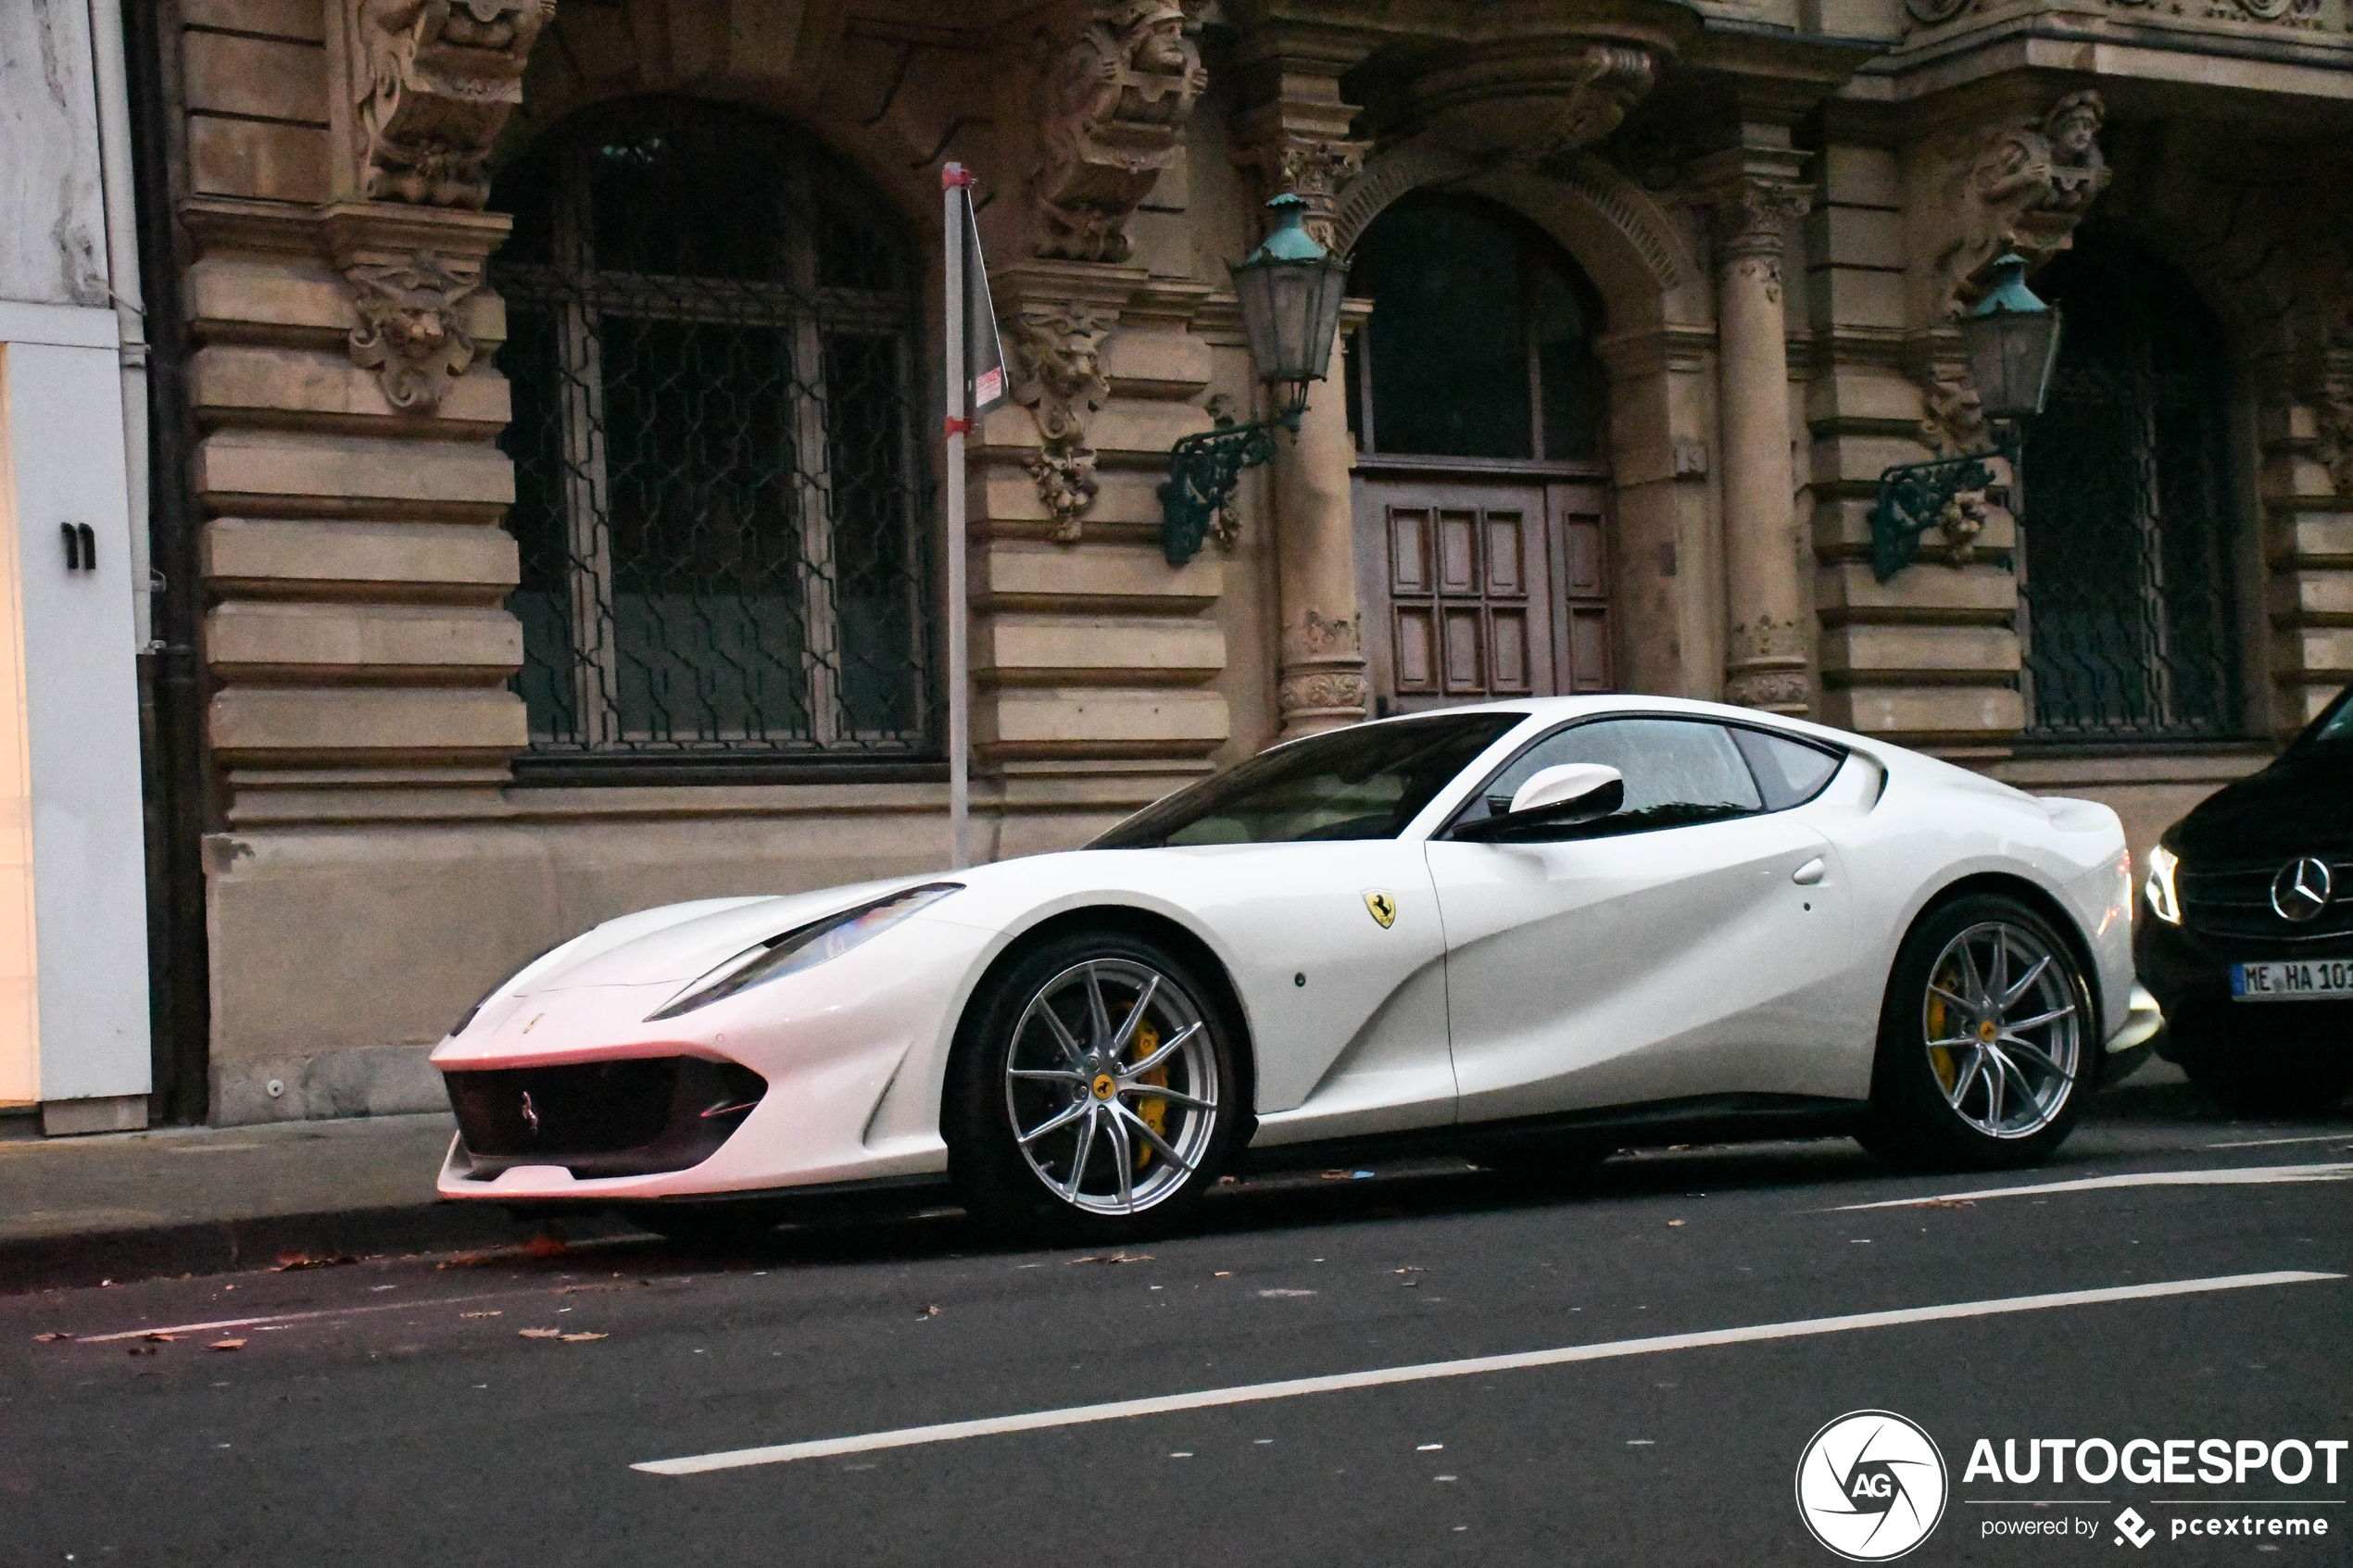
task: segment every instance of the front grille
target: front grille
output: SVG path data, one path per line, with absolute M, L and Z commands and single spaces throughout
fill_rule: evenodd
M 546 1067 L 447 1071 L 444 1077 L 460 1132 L 460 1150 L 471 1176 L 482 1180 L 517 1165 L 561 1165 L 577 1177 L 640 1174 L 686 1169 L 710 1157 L 744 1120 L 767 1089 L 765 1079 L 739 1065 L 685 1056 Z
M 2286 921 L 2272 908 L 2271 888 L 2284 860 L 2259 865 L 2179 872 L 2177 877 L 2185 923 L 2201 935 L 2299 944 L 2353 936 L 2353 860 L 2330 862 L 2334 896 L 2315 920 L 2300 922 Z

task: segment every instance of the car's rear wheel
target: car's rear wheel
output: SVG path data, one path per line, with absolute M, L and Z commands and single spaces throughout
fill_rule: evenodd
M 1178 1223 L 1214 1181 L 1241 1117 L 1235 1058 L 1240 1034 L 1218 991 L 1185 959 L 1147 938 L 1120 932 L 1059 937 L 1025 956 L 975 1001 L 951 1062 L 944 1120 L 953 1177 L 966 1208 L 986 1223 L 1026 1237 L 1093 1242 L 1136 1238 Z
M 2031 1165 L 2047 1157 L 2069 1135 L 2092 1081 L 2097 1033 L 2091 993 L 2070 947 L 2044 918 L 2014 898 L 1973 894 L 1933 910 L 1917 925 L 1899 951 L 1883 1003 L 1870 1110 L 1861 1139 L 1873 1153 L 1894 1163 L 1919 1169 L 1994 1169 Z

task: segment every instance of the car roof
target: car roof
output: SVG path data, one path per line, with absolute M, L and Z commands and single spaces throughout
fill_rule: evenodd
M 1524 714 L 1547 725 L 1583 716 L 1630 713 L 1658 713 L 1712 719 L 1777 729 L 1849 748 L 1863 746 L 1877 752 L 1862 736 L 1799 718 L 1726 704 L 1682 697 L 1628 693 L 1614 693 L 1567 696 L 1544 696 L 1465 704 L 1389 716 L 1372 722 L 1390 722 L 1434 715 L 1487 712 Z

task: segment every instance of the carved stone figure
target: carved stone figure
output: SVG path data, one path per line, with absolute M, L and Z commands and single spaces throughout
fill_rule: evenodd
M 1553 44 L 1531 54 L 1515 50 L 1437 72 L 1416 88 L 1421 111 L 1436 142 L 1461 157 L 1521 168 L 1598 142 L 1611 134 L 1655 83 L 1655 62 L 1649 51 L 1626 45 L 1595 44 L 1571 56 Z
M 1307 711 L 1350 714 L 1360 719 L 1369 708 L 1369 685 L 1363 674 L 1341 671 L 1318 671 L 1285 676 L 1277 684 L 1278 711 L 1288 720 Z
M 492 143 L 521 97 L 521 80 L 533 43 L 554 11 L 555 0 L 347 0 L 353 5 L 352 33 L 362 68 L 357 81 L 361 194 L 368 198 L 444 207 L 482 208 L 489 193 L 484 163 Z
M 2106 111 L 2098 93 L 2087 90 L 2062 96 L 2040 120 L 2004 126 L 1983 134 L 1962 179 L 1959 202 L 1960 232 L 1937 262 L 1940 320 L 1958 316 L 1984 267 L 2003 254 L 2014 250 L 2033 265 L 2070 246 L 2073 231 L 2111 177 L 2098 143 Z
M 2315 451 L 2330 471 L 2333 485 L 2340 495 L 2353 492 L 2353 390 L 2334 392 L 2322 399 L 2317 409 L 2318 438 Z
M 1966 566 L 1971 558 L 1976 542 L 1985 530 L 1990 513 L 1988 493 L 1981 489 L 1959 492 L 1947 501 L 1938 518 L 1938 528 L 1946 547 L 1947 560 L 1956 568 Z
M 1990 446 L 1992 439 L 1983 411 L 1979 390 L 1966 370 L 1952 370 L 1932 375 L 1924 387 L 1927 413 L 1919 425 L 1921 440 L 1939 457 L 1954 457 L 1982 452 Z
M 1098 0 L 1087 29 L 1050 58 L 1037 89 L 1040 157 L 1029 180 L 1030 195 L 1042 224 L 1038 251 L 1042 257 L 1123 263 L 1133 248 L 1124 224 L 1166 168 L 1181 155 L 1180 134 L 1208 81 L 1196 46 L 1185 34 L 1185 12 L 1170 0 Z
M 348 350 L 355 365 L 377 370 L 384 395 L 394 408 L 405 413 L 433 414 L 451 381 L 465 372 L 477 351 L 460 319 L 462 303 L 481 286 L 480 277 L 460 277 L 430 253 L 419 251 L 405 264 L 355 266 L 347 271 L 359 321 L 347 336 Z
M 1044 445 L 1027 464 L 1054 523 L 1054 538 L 1068 544 L 1080 538 L 1082 516 L 1097 494 L 1096 455 L 1085 443 L 1092 418 L 1109 397 L 1110 384 L 1100 365 L 1100 352 L 1115 319 L 1113 313 L 1081 305 L 1067 304 L 1031 307 L 1008 321 L 1016 365 L 1013 398 L 1030 410 Z

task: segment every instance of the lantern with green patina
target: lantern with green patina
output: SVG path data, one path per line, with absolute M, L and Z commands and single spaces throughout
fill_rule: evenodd
M 1170 565 L 1182 565 L 1199 552 L 1231 502 L 1241 470 L 1272 459 L 1274 429 L 1298 433 L 1313 383 L 1326 381 L 1347 282 L 1348 261 L 1332 256 L 1303 228 L 1306 202 L 1288 193 L 1266 203 L 1277 223 L 1263 244 L 1242 262 L 1228 264 L 1251 358 L 1274 411 L 1271 418 L 1244 424 L 1222 416 L 1212 430 L 1182 438 L 1171 448 L 1169 478 L 1158 490 L 1164 509 L 1164 552 Z
M 2042 413 L 2056 366 L 2060 329 L 2060 313 L 2035 295 L 2024 281 L 2025 260 L 2007 253 L 1992 264 L 1992 286 L 1958 325 L 1982 413 L 1990 424 L 1994 445 L 1983 451 L 1889 468 L 1881 474 L 1871 521 L 1874 575 L 1883 583 L 1913 561 L 1922 534 L 1943 527 L 1949 536 L 1967 537 L 1956 520 L 1964 520 L 1972 498 L 1998 493 L 1985 458 L 2007 458 L 2015 482 L 2019 474 L 2024 421 Z M 2007 500 L 2015 516 L 2022 502 L 2014 489 Z

